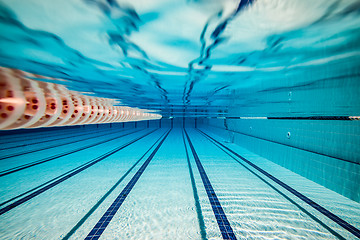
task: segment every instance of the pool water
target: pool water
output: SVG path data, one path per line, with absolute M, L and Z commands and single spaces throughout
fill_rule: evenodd
M 29 81 L 54 83 L 93 99 L 106 98 L 114 104 L 162 116 L 158 120 L 28 129 L 0 130 L 0 239 L 249 239 L 360 239 L 360 59 L 360 5 L 358 0 L 189 0 L 185 1 L 147 0 L 0 0 L 0 66 L 3 73 L 0 80 L 18 82 L 19 72 Z M 44 97 L 48 93 L 39 91 L 35 93 Z M 0 114 L 0 125 L 7 115 Z M 0 103 L 8 101 L 0 97 Z
M 226 147 L 260 168 L 358 229 L 360 225 L 360 211 L 359 204 L 288 170 L 239 146 L 229 142 L 213 133 L 207 128 L 148 128 L 143 126 L 123 128 L 120 124 L 117 128 L 88 129 L 78 128 L 65 130 L 59 129 L 51 131 L 52 135 L 40 131 L 31 133 L 32 140 L 24 133 L 15 134 L 2 138 L 1 185 L 1 231 L 2 239 L 80 239 L 92 236 L 101 236 L 101 239 L 221 239 L 222 234 L 202 177 L 205 174 L 221 207 L 236 239 L 355 239 L 353 234 L 260 171 L 225 148 Z M 111 218 L 98 235 L 91 235 L 92 231 L 109 210 Z M 47 139 L 58 146 L 51 149 L 43 149 L 44 143 L 33 144 Z M 200 173 L 193 150 L 204 171 Z M 25 147 L 6 149 L 30 143 L 34 145 Z M 136 175 L 149 159 L 148 165 L 143 169 L 140 176 Z M 114 202 L 122 203 L 117 209 L 111 207 Z M 78 140 L 78 144 L 65 145 Z M 120 196 L 124 196 L 123 201 L 116 200 Z M 138 176 L 137 180 L 132 186 L 131 182 Z M 16 144 L 8 140 L 17 140 Z M 130 190 L 124 194 L 126 187 Z
M 219 1 L 215 0 L 205 1 L 199 0 L 179 1 L 157 0 L 152 1 L 74 0 L 63 1 L 29 0 L 2 0 L 0 6 L 2 38 L 0 38 L 0 64 L 4 66 L 59 79 L 55 80 L 44 80 L 66 85 L 69 89 L 95 96 L 119 99 L 126 106 L 155 110 L 165 117 L 174 116 L 252 116 L 305 116 L 309 115 L 332 116 L 351 116 L 358 113 L 358 77 L 360 22 L 358 0 L 319 0 L 315 2 L 310 0 L 267 0 L 245 1 L 229 0 Z M 333 88 L 344 91 L 338 94 L 331 92 Z M 309 103 L 309 97 L 315 98 L 316 102 Z M 232 112 L 230 106 L 241 112 Z M 346 83 L 337 81 L 347 78 Z

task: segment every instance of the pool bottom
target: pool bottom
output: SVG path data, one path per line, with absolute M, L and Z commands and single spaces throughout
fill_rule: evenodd
M 81 129 L 64 133 L 69 139 L 51 140 L 55 137 L 47 137 L 51 144 L 58 144 L 58 148 L 37 150 L 48 144 L 37 143 L 36 133 L 33 134 L 31 149 L 13 149 L 20 155 L 3 159 L 0 170 L 3 174 L 19 166 L 27 167 L 1 177 L 1 210 L 17 202 L 21 203 L 0 215 L 0 230 L 3 239 L 83 239 L 89 235 L 93 239 L 225 239 L 262 239 L 266 238 L 287 239 L 356 239 L 354 233 L 343 227 L 271 178 L 234 154 L 229 149 L 285 184 L 313 201 L 352 226 L 358 229 L 360 225 L 360 210 L 359 204 L 333 192 L 236 145 L 226 142 L 206 129 L 118 129 L 116 133 L 110 131 L 101 131 L 93 133 L 89 130 Z M 92 232 L 99 221 L 101 232 Z M 92 137 L 76 135 L 80 132 L 86 134 L 87 130 Z M 111 219 L 100 221 L 106 212 Z M 120 206 L 114 207 L 119 203 L 118 198 L 123 199 Z M 63 145 L 76 140 L 74 144 Z M 46 158 L 53 160 L 41 162 Z

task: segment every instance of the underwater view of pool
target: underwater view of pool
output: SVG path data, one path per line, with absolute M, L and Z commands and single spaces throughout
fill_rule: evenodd
M 358 0 L 109 0 L 0 0 L 0 239 L 256 239 L 360 239 L 360 4 Z

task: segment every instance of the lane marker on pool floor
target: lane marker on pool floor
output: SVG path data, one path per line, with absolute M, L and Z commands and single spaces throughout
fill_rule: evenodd
M 73 150 L 68 151 L 64 153 L 59 154 L 46 158 L 39 160 L 13 168 L 6 170 L 8 171 L 0 172 L 0 177 L 2 177 L 19 171 L 22 170 L 47 162 L 54 160 L 58 158 L 66 156 L 98 145 L 126 136 L 136 133 L 143 130 L 138 130 L 136 131 L 124 134 L 108 140 L 89 145 Z M 31 189 L 1 203 L 0 202 L 0 206 L 6 205 L 7 204 L 15 200 L 40 188 L 47 185 L 56 180 L 59 179 L 67 174 L 76 170 L 89 163 L 90 162 L 87 162 L 63 174 L 59 175 L 59 176 L 48 181 L 36 187 Z
M 338 233 L 334 230 L 328 226 L 315 216 L 308 211 L 282 192 L 269 182 L 258 174 L 252 170 L 234 156 L 232 155 L 213 140 L 209 138 L 202 133 L 200 132 L 207 139 L 211 142 L 221 150 L 241 165 L 247 170 L 254 175 L 271 188 L 282 196 L 292 204 L 296 206 L 299 209 L 306 214 L 312 219 L 318 223 L 326 229 L 332 234 L 339 239 L 344 240 L 346 239 L 343 237 Z
M 344 220 L 318 204 L 307 197 L 288 185 L 272 175 L 248 160 L 237 153 L 223 144 L 213 138 L 207 134 L 200 130 L 198 130 L 210 139 L 214 140 L 216 142 L 224 148 L 255 169 L 264 175 L 272 180 L 279 185 L 284 188 L 291 193 L 313 208 L 327 217 L 351 233 L 355 236 L 360 239 L 360 230 L 350 224 Z
M 188 152 L 188 147 L 187 149 L 186 141 L 184 135 L 184 131 L 182 131 L 182 136 L 184 144 L 185 151 L 186 153 L 187 163 L 188 165 L 190 178 L 192 187 L 195 204 L 196 211 L 199 224 L 200 234 L 202 240 L 206 240 L 206 233 L 204 219 L 202 212 L 200 203 L 198 193 L 192 168 Z
M 154 130 L 149 132 L 144 135 L 137 138 L 133 140 L 102 155 L 76 168 L 71 170 L 64 174 L 54 179 L 49 181 L 49 182 L 54 180 L 57 179 L 56 181 L 52 182 L 47 185 L 42 187 L 34 192 L 10 204 L 5 207 L 0 209 L 0 215 L 1 215 L 22 204 L 37 196 L 46 191 L 54 187 L 64 181 L 74 176 L 90 167 L 103 160 L 112 155 L 136 142 L 152 133 L 158 129 Z
M 145 129 L 139 130 L 124 134 L 116 136 L 116 137 L 105 140 L 95 143 L 90 144 L 85 146 L 65 152 L 61 153 L 32 162 L 14 167 L 6 170 L 0 171 L 0 177 L 2 177 L 21 170 L 47 162 L 54 160 L 58 158 L 72 154 L 89 148 L 109 142 L 120 138 L 126 136 L 142 131 Z M 113 133 L 109 133 L 111 134 L 106 134 L 108 135 L 112 135 Z M 120 132 L 116 132 L 114 133 L 119 133 Z M 4 204 L 0 204 L 0 206 L 2 205 Z
M 36 149 L 29 150 L 24 152 L 13 153 L 8 155 L 2 156 L 1 155 L 0 160 L 4 160 L 6 159 L 20 156 L 44 150 L 46 150 L 63 146 L 87 140 L 95 138 L 92 136 L 90 137 L 89 137 L 81 139 L 75 141 L 65 142 L 67 143 L 57 144 L 40 148 Z M 115 134 L 120 132 L 122 131 L 117 131 L 115 132 L 111 132 L 108 134 L 105 135 L 110 135 Z M 78 136 L 74 136 L 72 137 L 76 137 Z M 115 139 L 114 137 L 113 139 Z
M 99 238 L 106 228 L 120 207 L 124 201 L 131 191 L 134 186 L 153 158 L 167 137 L 171 131 L 172 130 L 169 130 L 164 137 L 151 154 L 136 173 L 118 196 L 107 210 L 93 228 L 90 232 L 85 239 L 86 240 L 95 240 Z
M 66 240 L 70 238 L 77 230 L 91 215 L 103 202 L 117 187 L 128 175 L 137 165 L 148 153 L 163 137 L 166 133 L 165 131 L 165 133 L 161 135 L 149 149 L 135 162 L 119 180 L 102 196 L 97 202 L 84 216 L 65 236 L 62 240 Z
M 0 144 L 1 144 L 5 142 L 6 144 L 11 143 L 17 143 L 29 140 L 36 138 L 46 138 L 50 137 L 51 138 L 53 136 L 49 136 L 49 131 L 36 133 L 32 131 L 20 133 L 12 133 L 12 132 L 17 130 L 3 130 L 5 131 L 0 131 Z M 57 136 L 68 135 L 72 135 L 77 132 L 75 129 L 62 130 L 60 129 L 52 129 L 51 134 L 56 134 Z M 91 130 L 81 130 L 84 131 L 88 132 Z M 11 131 L 11 136 L 10 134 Z
M 7 150 L 24 147 L 29 147 L 29 146 L 43 143 L 47 143 L 57 141 L 59 140 L 70 139 L 74 137 L 87 136 L 85 135 L 97 134 L 101 135 L 103 132 L 97 131 L 99 132 L 86 132 L 79 134 L 70 133 L 65 136 L 66 137 L 54 138 L 52 139 L 50 138 L 55 136 L 47 136 L 51 139 L 44 140 L 43 139 L 47 137 L 43 137 L 42 136 L 41 141 L 35 142 L 30 142 L 28 141 L 32 141 L 37 138 L 35 136 L 34 138 L 20 141 L 18 141 L 19 145 L 12 146 L 8 147 L 1 148 L 0 151 Z M 107 131 L 103 131 L 106 133 L 107 132 L 112 132 L 108 130 Z M 8 144 L 7 142 L 4 144 Z M 25 142 L 27 143 L 24 143 Z
M 230 224 L 220 203 L 215 192 L 205 171 L 202 165 L 193 145 L 188 135 L 186 130 L 184 130 L 190 147 L 196 163 L 199 172 L 208 197 L 220 230 L 222 235 L 223 239 L 236 239 L 236 237 Z

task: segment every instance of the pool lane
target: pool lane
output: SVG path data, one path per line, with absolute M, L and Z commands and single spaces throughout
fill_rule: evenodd
M 124 136 L 126 136 L 130 133 L 139 131 L 142 129 L 130 129 L 128 130 L 111 132 L 104 134 L 99 133 L 99 134 L 91 138 L 86 139 L 77 144 L 72 141 L 73 138 L 69 137 L 70 144 L 66 145 L 67 146 L 59 145 L 54 148 L 50 149 L 45 149 L 41 151 L 37 151 L 19 156 L 6 159 L 0 161 L 0 174 L 3 175 L 11 171 L 33 163 L 40 162 L 53 157 L 57 158 L 62 156 L 63 154 L 75 152 L 78 150 L 82 150 L 100 145 L 105 144 L 110 141 L 113 141 Z M 73 142 L 74 144 L 70 143 Z
M 98 200 L 96 204 L 92 206 L 92 207 L 81 219 L 65 236 L 62 240 L 66 240 L 72 237 L 74 234 L 88 219 L 99 207 L 105 201 L 106 201 L 110 194 L 112 194 L 121 183 L 144 158 L 151 152 L 151 155 L 148 156 L 150 157 L 153 153 L 152 151 L 159 147 L 155 147 L 164 137 L 168 132 L 165 132 L 164 134 L 160 136 L 148 150 L 130 167 L 124 175 L 122 175 L 116 183 Z M 138 172 L 139 171 L 139 169 L 133 177 L 134 178 Z M 106 220 L 107 224 L 110 221 Z M 119 198 L 119 195 L 115 200 Z M 114 209 L 110 210 L 114 212 Z M 126 194 L 125 197 L 126 199 Z
M 7 168 L 0 170 L 0 177 L 1 177 L 41 164 L 57 159 L 61 157 L 65 156 L 81 151 L 104 144 L 111 141 L 117 140 L 122 137 L 141 131 L 141 130 L 134 130 L 116 131 L 103 134 L 85 139 L 81 141 L 84 144 L 74 144 L 71 137 L 68 138 L 71 146 L 65 151 L 63 151 L 63 145 L 58 145 L 57 148 L 61 150 L 59 153 L 55 154 L 54 153 L 46 155 L 47 154 L 41 154 L 39 159 L 34 160 L 32 155 L 28 156 L 28 155 L 22 157 L 18 157 L 0 161 L 0 166 Z
M 206 172 L 210 180 L 233 230 L 238 239 L 277 238 L 294 238 L 317 239 L 337 239 L 322 226 L 305 214 L 297 207 L 287 200 L 277 192 L 262 181 L 218 148 L 217 148 L 196 130 L 189 130 L 189 135 Z
M 216 145 L 229 154 L 238 162 L 250 171 L 262 178 L 268 184 L 303 211 L 315 221 L 319 223 L 336 237 L 339 239 L 348 239 L 359 238 L 360 214 L 359 204 L 352 201 L 317 184 L 275 164 L 268 160 L 260 157 L 236 145 L 223 142 L 215 134 L 200 130 L 209 140 L 214 140 Z
M 119 178 L 124 175 L 155 141 L 163 132 L 159 130 L 148 135 L 124 149 L 113 154 L 97 164 L 68 179 L 36 197 L 12 210 L 0 217 L 0 232 L 7 232 L 7 236 L 12 236 L 12 234 L 19 238 L 23 237 L 36 236 L 40 239 L 60 239 L 76 225 L 84 216 L 99 200 Z M 135 167 L 123 180 L 117 188 L 123 187 L 123 182 L 132 177 L 133 173 L 137 168 Z M 107 200 L 112 200 L 112 194 Z M 2 226 L 8 226 L 5 230 Z M 71 160 L 76 161 L 76 159 Z
M 197 215 L 200 231 L 201 240 L 205 240 L 207 239 L 205 225 L 203 213 L 201 207 L 199 196 L 197 188 L 191 161 L 189 151 L 189 147 L 187 141 L 186 142 L 184 131 L 182 131 L 182 137 L 183 139 L 186 156 L 186 158 L 188 166 L 191 185 L 193 191 L 194 203 Z
M 11 130 L 8 132 L 12 131 L 12 133 L 10 134 L 4 134 L 0 131 L 0 144 L 14 143 L 18 142 L 31 140 L 35 138 L 44 138 L 51 137 L 55 135 L 57 136 L 61 136 L 73 133 L 83 132 L 87 131 L 91 131 L 94 129 L 81 128 L 67 129 L 65 130 L 60 128 L 56 128 L 51 131 L 33 132 L 28 132 L 18 133 L 14 132 Z
M 138 181 L 103 233 L 99 239 L 202 239 L 196 212 L 193 193 L 182 135 L 182 129 L 178 129 L 174 128 L 147 167 Z
M 122 138 L 118 138 L 103 144 L 77 152 L 73 154 L 36 166 L 0 178 L 1 180 L 0 185 L 2 194 L 0 196 L 1 204 L 0 215 L 9 209 L 3 209 L 9 205 L 16 206 L 20 203 L 16 203 L 16 202 L 25 200 L 37 192 L 38 193 L 59 182 L 63 181 L 103 160 L 108 156 L 123 148 L 144 136 L 150 134 L 149 129 L 131 134 L 129 134 Z M 2 204 L 15 197 L 19 197 L 4 205 Z
M 152 129 L 147 129 L 71 154 L 63 156 L 56 160 L 37 165 L 0 178 L 0 190 L 6 194 L 0 198 L 7 199 L 46 182 L 54 178 L 59 177 L 40 187 L 51 186 L 38 194 L 0 216 L 0 231 L 2 239 L 85 239 L 106 212 L 110 215 L 103 221 L 107 226 L 102 229 L 101 239 L 222 239 L 224 235 L 214 210 L 220 206 L 237 239 L 357 239 L 356 237 L 281 186 L 256 168 L 236 160 L 237 156 L 228 151 L 224 145 L 251 162 L 358 228 L 360 224 L 360 211 L 359 204 L 333 192 L 236 145 L 224 142 L 221 138 L 204 129 L 200 129 L 220 143 L 217 145 L 196 129 L 186 129 L 191 145 L 181 130 L 174 128 L 155 154 L 154 151 L 169 129 L 159 129 L 151 133 Z M 110 138 L 103 136 L 86 142 L 87 144 Z M 118 151 L 114 150 L 137 138 L 137 141 Z M 69 150 L 66 146 L 58 146 L 57 153 L 65 152 Z M 205 186 L 210 184 L 213 190 L 204 188 L 204 173 L 207 178 Z M 120 198 L 121 202 L 115 212 L 112 203 L 118 203 Z M 130 189 L 123 195 L 125 187 L 131 185 Z M 215 202 L 212 193 L 216 194 L 217 202 Z M 27 162 L 24 158 L 18 157 L 20 161 Z M 88 165 L 77 173 L 75 168 L 79 169 Z M 145 162 L 153 154 L 151 161 Z M 91 159 L 97 163 L 92 164 Z
M 110 222 L 121 206 L 143 173 L 146 169 L 150 162 L 153 158 L 169 134 L 171 130 L 169 130 L 165 135 L 161 137 L 161 140 L 146 160 L 141 166 L 140 168 L 131 179 L 125 187 L 120 193 L 111 205 L 96 224 L 86 237 L 85 240 L 96 240 L 100 238 L 102 233 L 103 233 Z
M 77 131 L 69 132 L 65 134 L 57 133 L 59 134 L 50 134 L 43 136 L 36 137 L 24 139 L 19 139 L 16 141 L 10 142 L 6 142 L 2 143 L 0 147 L 0 151 L 13 149 L 18 148 L 33 148 L 29 146 L 38 145 L 39 145 L 43 143 L 47 143 L 47 145 L 50 141 L 52 143 L 63 140 L 67 140 L 69 137 L 73 137 L 75 133 L 77 137 L 81 136 L 85 136 L 99 134 L 99 133 L 104 134 L 108 132 L 112 132 L 117 131 L 114 129 L 110 129 L 110 128 L 102 131 L 98 131 L 89 129 L 81 131 Z M 117 130 L 122 130 L 123 129 L 119 129 Z
M 122 130 L 117 130 L 113 131 L 106 131 L 98 133 L 90 133 L 90 136 L 86 136 L 82 134 L 72 134 L 72 135 L 62 139 L 53 141 L 44 141 L 38 144 L 33 144 L 27 145 L 17 148 L 8 148 L 0 151 L 0 161 L 17 157 L 22 156 L 28 156 L 28 154 L 36 153 L 40 152 L 40 154 L 44 154 L 45 151 L 50 151 L 54 149 L 63 146 L 68 146 L 68 145 L 72 146 L 76 144 L 80 144 L 84 141 L 95 138 L 99 136 L 113 134 L 120 132 Z
M 188 142 L 200 175 L 209 200 L 215 216 L 217 222 L 222 235 L 223 239 L 230 239 L 234 240 L 237 238 L 236 237 L 230 224 L 223 209 L 215 192 L 199 158 L 186 130 L 184 130 Z

